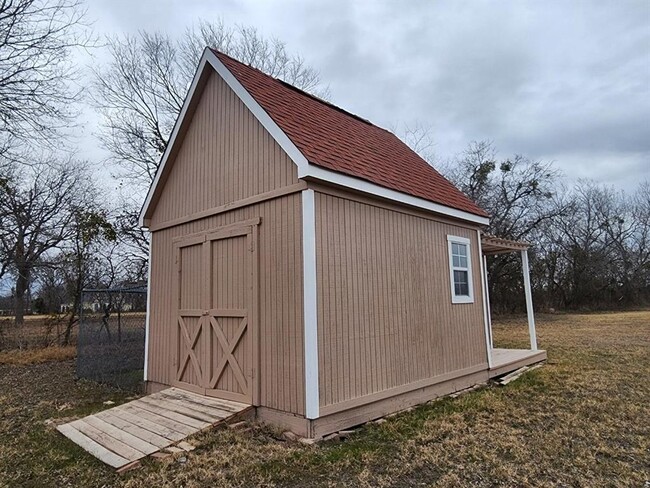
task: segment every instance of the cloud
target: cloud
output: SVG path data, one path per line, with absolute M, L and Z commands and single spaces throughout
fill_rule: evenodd
M 352 2 L 341 0 L 318 2 L 279 0 L 271 2 L 233 1 L 216 4 L 206 0 L 191 2 L 140 2 L 138 8 L 127 7 L 125 3 L 107 0 L 90 11 L 99 13 L 98 24 L 117 32 L 156 28 L 181 33 L 193 20 L 223 17 L 229 22 L 255 25 L 264 33 L 285 40 L 291 49 L 302 53 L 330 85 L 334 102 L 386 128 L 401 122 L 420 120 L 433 125 L 438 158 L 450 158 L 472 140 L 491 139 L 504 156 L 518 152 L 536 159 L 551 160 L 571 178 L 587 176 L 624 187 L 650 176 L 650 2 L 640 1 L 461 1 L 457 0 L 393 2 Z

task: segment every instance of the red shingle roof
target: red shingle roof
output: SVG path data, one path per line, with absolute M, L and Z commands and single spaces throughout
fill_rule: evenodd
M 392 133 L 281 81 L 271 77 L 220 52 L 213 51 L 219 59 L 284 132 L 311 164 L 366 180 L 381 186 L 480 216 L 488 216 L 485 212 Z

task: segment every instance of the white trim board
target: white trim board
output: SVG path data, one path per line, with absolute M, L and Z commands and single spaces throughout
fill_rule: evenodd
M 305 417 L 309 419 L 315 419 L 319 417 L 319 381 L 318 358 L 318 331 L 317 292 L 316 243 L 315 200 L 314 190 L 306 189 L 301 192 L 302 208 L 303 254 L 303 292 L 304 322 L 304 351 Z
M 490 219 L 405 193 L 378 185 L 356 177 L 343 174 L 309 163 L 307 159 L 285 133 L 210 49 L 206 48 L 203 54 L 179 116 L 176 122 L 153 182 L 149 190 L 139 218 L 140 227 L 146 227 L 144 216 L 147 212 L 157 188 L 190 105 L 195 97 L 199 82 L 207 65 L 211 66 L 242 101 L 255 117 L 287 154 L 297 167 L 299 178 L 313 178 L 345 187 L 454 218 L 482 225 L 488 225 Z
M 301 176 L 299 171 L 299 177 L 305 178 L 310 177 L 365 193 L 408 205 L 437 213 L 443 215 L 483 225 L 489 225 L 489 218 L 483 217 L 437 203 L 418 197 L 381 186 L 359 178 L 332 171 L 322 167 L 311 164 L 309 164 L 305 174 Z

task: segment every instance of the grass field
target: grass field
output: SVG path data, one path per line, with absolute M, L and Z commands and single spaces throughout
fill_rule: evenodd
M 368 424 L 346 441 L 322 443 L 313 447 L 279 440 L 279 433 L 257 426 L 246 432 L 223 429 L 203 433 L 190 440 L 199 447 L 181 463 L 178 458 L 161 461 L 146 460 L 142 468 L 119 476 L 58 434 L 44 421 L 83 415 L 104 408 L 103 400 L 125 401 L 126 393 L 73 379 L 73 364 L 71 360 L 29 364 L 0 358 L 0 486 L 63 487 L 67 486 L 188 487 L 211 486 L 477 486 L 531 486 L 646 487 L 650 480 L 650 311 L 608 314 L 539 316 L 538 334 L 541 347 L 548 349 L 549 363 L 505 387 L 490 386 L 453 399 L 443 399 L 389 419 L 381 425 Z M 515 317 L 494 324 L 497 347 L 523 347 L 527 341 L 525 321 Z

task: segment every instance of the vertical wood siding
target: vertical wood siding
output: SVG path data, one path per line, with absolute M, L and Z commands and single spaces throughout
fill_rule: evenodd
M 156 206 L 151 223 L 155 225 L 201 211 L 286 186 L 298 182 L 296 167 L 286 154 L 235 94 L 216 73 L 212 73 L 207 82 L 175 160 L 169 162 L 171 168 Z
M 262 219 L 259 228 L 259 292 L 260 376 L 260 402 L 262 406 L 299 414 L 304 414 L 302 286 L 302 242 L 300 193 L 295 193 L 284 197 L 155 232 L 152 236 L 151 305 L 150 325 L 149 380 L 169 385 L 173 376 L 174 322 L 172 298 L 175 272 L 172 241 L 176 237 L 201 232 L 257 217 Z
M 422 380 L 486 363 L 486 358 L 477 236 L 476 229 L 453 225 L 323 193 L 316 193 L 316 208 L 320 398 L 321 406 L 332 405 Z M 474 295 L 474 304 L 451 304 L 451 297 L 447 240 L 447 234 L 470 238 L 471 244 Z
M 259 302 L 260 382 L 260 404 L 267 407 L 299 414 L 304 413 L 302 286 L 302 243 L 300 194 L 290 195 L 152 232 L 151 304 L 148 379 L 155 382 L 169 385 L 173 378 L 174 321 L 172 300 L 175 272 L 172 239 L 257 217 L 263 218 L 259 227 Z M 180 148 L 169 173 L 151 219 L 152 226 L 293 184 L 298 182 L 296 166 L 217 74 L 213 73 L 208 80 Z M 220 386 L 232 387 L 232 378 L 225 376 Z M 197 288 L 191 292 L 200 296 L 202 290 Z M 228 331 L 235 325 L 227 324 Z

